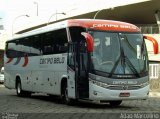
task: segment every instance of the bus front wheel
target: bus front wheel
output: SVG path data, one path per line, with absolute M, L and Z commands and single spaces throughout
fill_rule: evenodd
M 69 98 L 68 95 L 67 83 L 65 83 L 62 88 L 62 102 L 68 105 L 71 105 L 72 103 L 72 99 Z
M 111 106 L 119 106 L 122 102 L 122 100 L 117 100 L 119 101 L 111 101 L 109 102 Z

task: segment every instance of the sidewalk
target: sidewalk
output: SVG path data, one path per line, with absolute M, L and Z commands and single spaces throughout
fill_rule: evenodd
M 151 91 L 150 93 L 149 91 L 149 97 L 159 97 L 160 99 L 160 92 L 155 92 Z

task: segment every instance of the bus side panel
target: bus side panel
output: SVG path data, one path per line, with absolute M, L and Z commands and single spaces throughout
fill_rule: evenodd
M 17 73 L 12 70 L 5 70 L 5 75 L 4 73 L 5 77 L 4 82 L 5 87 L 13 89 L 15 88 L 15 76 L 16 78 L 15 74 Z
M 43 77 L 42 81 L 43 85 L 43 92 L 51 94 L 55 94 L 56 92 L 56 91 L 55 87 L 57 82 L 55 80 L 55 76 L 54 76 L 56 72 L 50 71 L 45 70 L 44 72 L 43 70 L 43 74 L 45 74 L 41 77 Z
M 57 55 L 52 55 L 42 56 L 40 60 L 41 60 L 40 63 L 39 68 L 40 68 L 42 72 L 41 76 L 42 75 L 43 92 L 46 93 L 50 94 L 59 95 L 61 94 L 61 80 L 63 75 L 67 75 L 67 55 L 65 54 L 55 54 Z
M 31 68 L 31 72 L 30 75 L 31 73 L 29 80 L 26 82 L 29 82 L 25 85 L 28 85 L 28 89 L 29 91 L 38 92 L 42 92 L 43 91 L 42 78 L 43 78 L 42 75 L 42 71 L 38 70 L 32 70 Z
M 13 89 L 15 88 L 15 82 L 16 74 L 17 74 L 15 70 L 14 71 L 13 62 L 15 62 L 15 59 L 8 59 L 6 56 L 6 54 L 4 54 L 4 78 L 5 76 L 4 83 L 5 87 Z
M 38 92 L 43 92 L 51 94 L 60 94 L 61 84 L 61 79 L 63 75 L 67 75 L 67 54 L 56 54 L 52 55 L 47 55 L 28 57 L 26 59 L 23 57 L 19 58 L 18 64 L 17 62 L 18 58 L 12 58 L 14 59 L 10 62 L 8 62 L 9 58 L 5 58 L 5 70 L 6 68 L 5 77 L 5 86 L 9 88 L 15 88 L 15 80 L 17 75 L 21 77 L 20 78 L 22 85 L 22 89 L 27 91 Z M 27 62 L 25 65 L 25 59 Z
M 23 71 L 23 74 L 21 76 L 22 88 L 27 91 L 32 91 L 33 90 L 32 87 L 33 83 L 33 79 L 32 75 L 33 71 L 27 70 L 28 71 Z

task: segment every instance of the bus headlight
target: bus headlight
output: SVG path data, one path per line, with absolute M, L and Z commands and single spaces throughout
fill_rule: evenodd
M 140 85 L 142 88 L 150 84 L 148 83 L 150 82 L 146 82 L 144 83 L 143 83 Z
M 108 84 L 94 80 L 90 80 L 91 82 L 92 83 L 96 85 L 104 88 L 108 88 L 110 86 Z

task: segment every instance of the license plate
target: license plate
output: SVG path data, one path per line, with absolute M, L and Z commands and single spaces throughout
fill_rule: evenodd
M 120 97 L 129 97 L 130 95 L 130 93 L 128 92 L 122 92 L 124 93 L 120 93 L 119 96 Z

